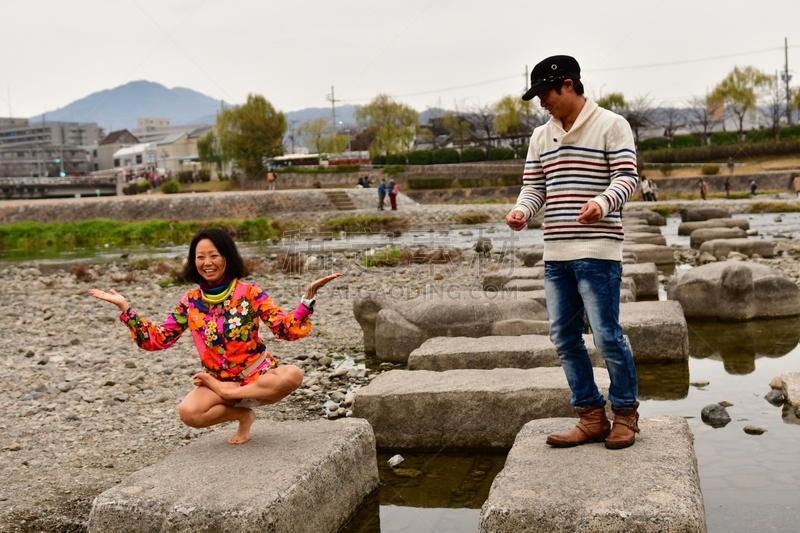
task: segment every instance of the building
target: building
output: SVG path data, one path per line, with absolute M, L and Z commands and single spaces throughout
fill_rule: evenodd
M 152 132 L 170 129 L 170 120 L 166 118 L 161 118 L 141 117 L 137 119 L 137 132 Z
M 168 135 L 158 140 L 150 140 L 146 141 L 136 136 L 131 135 L 139 140 L 139 143 L 121 147 L 113 153 L 113 159 L 114 167 L 122 168 L 132 175 L 157 169 L 161 172 L 168 172 L 175 175 L 182 171 L 194 171 L 200 168 L 196 141 L 210 130 L 213 126 L 203 126 L 194 129 L 174 130 Z
M 122 148 L 141 143 L 139 139 L 126 129 L 115 131 L 110 133 L 96 145 L 90 148 L 91 154 L 91 171 L 96 171 L 112 169 L 116 167 L 120 167 L 120 161 L 114 157 L 115 152 Z

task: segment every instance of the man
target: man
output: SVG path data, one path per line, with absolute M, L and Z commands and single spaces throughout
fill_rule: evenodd
M 379 184 L 377 188 L 378 198 L 378 210 L 384 210 L 384 202 L 386 194 L 386 182 L 385 178 L 381 178 L 381 182 Z
M 580 419 L 572 431 L 547 436 L 547 443 L 558 448 L 604 441 L 607 448 L 618 449 L 632 445 L 638 432 L 638 381 L 632 355 L 619 323 L 619 314 L 623 233 L 620 211 L 636 190 L 638 181 L 635 147 L 631 130 L 624 118 L 600 107 L 585 96 L 577 61 L 573 57 L 560 55 L 547 58 L 535 66 L 531 75 L 531 88 L 522 98 L 527 101 L 538 95 L 541 105 L 552 115 L 548 123 L 535 129 L 531 137 L 523 178 L 523 184 L 516 206 L 506 217 L 507 225 L 519 232 L 541 208 L 546 207 L 544 236 L 545 290 L 550 326 L 550 337 L 556 348 L 572 392 L 571 402 Z M 610 378 L 609 398 L 615 416 L 612 428 L 605 414 L 605 399 L 597 388 L 590 359 L 582 338 L 585 313 L 598 351 L 605 360 Z

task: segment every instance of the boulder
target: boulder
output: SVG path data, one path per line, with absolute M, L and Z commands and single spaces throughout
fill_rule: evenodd
M 730 228 L 732 227 L 741 229 L 746 231 L 750 229 L 749 220 L 742 218 L 721 218 L 717 219 L 710 219 L 703 221 L 684 222 L 679 225 L 678 230 L 678 235 L 683 236 L 688 236 L 692 234 L 692 232 L 698 229 L 725 227 Z
M 649 226 L 666 226 L 666 218 L 662 215 L 648 209 L 642 209 L 640 210 L 622 210 L 623 225 L 633 219 L 638 219 L 645 220 Z
M 716 239 L 704 242 L 699 248 L 701 254 L 706 253 L 711 255 L 718 260 L 724 260 L 732 253 L 738 253 L 743 254 L 749 257 L 756 255 L 766 258 L 771 258 L 775 256 L 774 242 L 759 239 L 739 238 L 734 239 Z
M 704 242 L 717 239 L 734 239 L 747 238 L 747 232 L 739 227 L 733 228 L 715 227 L 717 228 L 704 228 L 693 231 L 690 237 L 690 247 L 694 249 L 699 249 Z
M 429 339 L 410 354 L 408 361 L 408 370 L 425 370 L 440 371 L 460 369 L 528 368 L 551 367 L 562 366 L 555 347 L 547 335 L 521 335 L 519 336 L 497 336 L 477 338 L 457 337 L 440 337 Z M 590 355 L 593 367 L 605 367 L 604 360 L 598 354 L 591 335 L 584 335 L 584 342 Z
M 353 307 L 355 317 L 363 330 L 365 352 L 376 355 L 379 360 L 405 364 L 409 354 L 426 340 L 433 337 L 448 336 L 480 337 L 494 334 L 498 331 L 507 332 L 507 326 L 524 333 L 534 334 L 542 331 L 541 322 L 547 320 L 546 307 L 532 298 L 519 298 L 516 293 L 474 291 L 445 291 L 426 294 L 408 300 L 396 299 L 382 292 L 359 294 L 354 298 Z M 529 325 L 527 330 L 522 326 Z
M 529 249 L 524 255 L 523 262 L 525 267 L 534 267 L 539 262 L 543 260 L 544 249 L 540 247 Z
M 625 243 L 623 246 L 623 254 L 628 253 L 634 253 L 637 263 L 653 263 L 657 265 L 674 265 L 675 261 L 675 252 L 673 248 L 667 246 L 648 244 L 633 244 Z
M 442 372 L 394 370 L 380 374 L 367 385 L 356 392 L 353 407 L 354 416 L 366 419 L 373 428 L 378 449 L 405 450 L 509 450 L 521 427 L 532 419 L 575 416 L 570 402 L 571 394 L 562 367 L 529 369 L 451 370 Z M 606 369 L 594 369 L 595 380 L 603 395 L 607 395 L 609 380 Z
M 481 512 L 479 527 L 481 533 L 557 532 L 612 533 L 632 532 L 645 533 L 681 532 L 707 533 L 706 520 L 692 433 L 685 419 L 678 417 L 658 416 L 639 420 L 641 431 L 632 447 L 620 452 L 609 451 L 600 443 L 565 449 L 552 448 L 544 442 L 549 433 L 568 431 L 575 424 L 573 419 L 534 420 L 522 427 L 507 458 L 504 468 L 496 477 Z
M 635 360 L 642 363 L 688 361 L 689 353 L 688 328 L 681 305 L 677 302 L 671 301 L 642 301 L 644 302 L 620 303 L 620 323 L 625 334 L 628 338 Z
M 755 318 L 795 316 L 800 314 L 800 291 L 793 281 L 783 274 L 765 265 L 755 263 L 738 261 L 724 261 L 695 267 L 683 275 L 669 290 L 668 299 L 680 302 L 686 317 L 699 318 L 716 318 L 730 320 L 749 320 Z
M 544 279 L 544 266 L 538 267 L 503 267 L 493 272 L 486 274 L 483 279 L 483 291 L 496 291 L 502 289 L 511 279 Z
M 94 498 L 87 529 L 92 533 L 139 533 L 171 531 L 226 531 L 337 532 L 379 483 L 373 431 L 366 421 L 353 418 L 334 421 L 256 421 L 252 427 L 251 439 L 246 445 L 234 446 L 228 443 L 228 431 L 212 432 L 176 451 L 159 462 L 135 473 Z
M 681 222 L 705 221 L 711 219 L 731 218 L 730 214 L 727 210 L 720 208 L 707 207 L 705 208 L 683 208 L 680 210 Z
M 658 297 L 659 285 L 659 278 L 658 270 L 655 263 L 638 263 L 636 264 L 626 264 L 622 266 L 622 273 L 623 279 L 628 278 L 632 279 L 635 289 L 635 294 L 637 299 Z
M 800 372 L 784 372 L 781 376 L 781 391 L 788 403 L 794 406 L 800 405 Z
M 666 237 L 660 234 L 633 232 L 629 233 L 626 233 L 623 241 L 636 244 L 644 244 L 665 245 L 667 244 Z

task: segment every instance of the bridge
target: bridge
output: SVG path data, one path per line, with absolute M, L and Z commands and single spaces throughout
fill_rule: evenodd
M 14 177 L 0 178 L 0 198 L 11 199 L 64 198 L 98 196 L 113 196 L 121 194 L 121 185 L 118 186 L 116 177 L 57 177 L 53 178 L 45 177 Z

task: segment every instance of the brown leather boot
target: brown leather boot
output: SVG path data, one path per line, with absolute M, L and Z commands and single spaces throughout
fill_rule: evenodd
M 605 440 L 605 446 L 609 449 L 620 449 L 628 447 L 634 444 L 636 433 L 640 432 L 638 425 L 639 415 L 637 411 L 640 402 L 637 402 L 633 407 L 624 409 L 616 408 L 612 406 L 612 410 L 615 415 L 611 432 Z
M 582 408 L 574 408 L 574 411 L 579 415 L 580 419 L 576 426 L 570 432 L 549 435 L 546 440 L 547 444 L 556 447 L 572 447 L 591 442 L 602 442 L 609 433 L 610 429 L 610 423 L 606 416 L 604 407 L 589 406 Z

